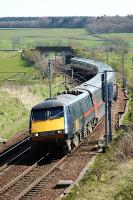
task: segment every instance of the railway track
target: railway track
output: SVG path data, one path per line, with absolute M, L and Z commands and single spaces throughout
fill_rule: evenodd
M 8 169 L 14 166 L 12 165 L 13 163 L 16 164 L 20 161 L 18 160 L 21 160 L 23 157 L 24 156 L 31 150 L 31 147 L 29 147 L 23 151 L 7 162 L 0 167 L 0 172 L 2 172 L 5 168 L 7 171 L 7 167 Z
M 88 159 L 88 157 L 93 156 L 93 153 L 86 152 L 85 154 L 84 149 L 84 140 L 83 140 L 78 147 L 75 148 L 71 153 L 71 154 L 66 155 L 60 159 L 55 159 L 54 161 L 48 158 L 49 156 L 49 154 L 46 156 L 41 157 L 37 162 L 27 169 L 21 174 L 9 183 L 3 187 L 0 191 L 0 198 L 2 198 L 5 200 L 10 198 L 10 200 L 12 199 L 16 200 L 21 199 L 26 199 L 31 197 L 40 190 L 44 188 L 46 186 L 50 179 L 52 179 L 54 177 L 58 177 L 58 175 L 62 167 L 59 166 L 68 159 L 72 159 L 73 156 L 80 157 L 84 156 L 85 157 Z M 95 143 L 93 143 L 88 147 L 92 149 L 92 145 L 93 147 Z M 77 152 L 81 147 L 83 151 L 84 152 Z M 93 135 L 93 131 L 92 133 L 89 135 Z M 95 131 L 96 127 L 94 130 Z
M 0 172 L 6 168 L 11 164 L 14 162 L 18 162 L 16 161 L 18 160 L 28 152 L 31 150 L 29 139 L 29 137 L 28 137 L 24 139 L 18 143 L 14 145 L 10 148 L 2 153 L 0 156 Z
M 52 170 L 58 166 L 65 158 L 64 156 L 61 160 L 55 160 L 54 162 L 48 163 L 46 162 L 50 162 L 47 160 L 49 155 L 48 153 L 47 156 L 44 156 L 40 158 L 40 159 L 27 169 L 21 174 L 5 186 L 0 190 L 0 198 L 8 199 L 10 195 L 10 199 L 19 199 L 25 195 L 25 194 L 31 190 L 44 178 L 49 174 L 50 174 Z M 42 162 L 42 166 L 41 164 Z
M 0 154 L 0 159 L 1 161 L 0 166 L 2 164 L 3 160 L 4 160 L 8 157 L 11 157 L 13 153 L 13 157 L 14 156 L 14 152 L 19 151 L 19 149 L 24 148 L 22 147 L 28 144 L 29 144 L 29 137 L 27 137 L 25 138 L 19 142 L 12 146 L 11 147 Z

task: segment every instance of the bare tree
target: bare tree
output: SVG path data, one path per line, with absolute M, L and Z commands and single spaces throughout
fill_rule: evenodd
M 32 57 L 34 64 L 35 68 L 39 70 L 41 73 L 43 77 L 43 80 L 46 76 L 47 78 L 48 68 L 47 70 L 48 64 L 48 62 L 45 55 L 41 54 L 40 52 L 35 50 L 33 53 L 33 59 Z
M 11 40 L 13 51 L 16 47 L 16 49 L 21 49 L 21 38 L 19 37 L 12 37 Z

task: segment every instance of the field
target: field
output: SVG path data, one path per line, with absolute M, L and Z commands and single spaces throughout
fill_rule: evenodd
M 48 28 L 50 29 L 0 29 L 0 49 L 8 49 L 13 48 L 13 43 L 15 48 L 18 48 L 18 43 L 20 43 L 20 47 L 23 48 L 27 48 L 34 47 L 37 45 L 70 45 L 74 47 L 90 48 L 100 46 L 103 44 L 103 41 L 92 36 L 87 34 L 86 30 L 84 29 L 55 29 L 57 28 L 53 29 Z M 116 33 L 114 34 L 103 34 L 104 37 L 119 38 L 121 38 L 126 41 L 129 42 L 129 46 L 131 50 L 133 47 L 133 34 L 131 33 Z
M 33 69 L 29 67 L 28 66 L 20 57 L 20 53 L 19 52 L 9 51 L 1 51 L 0 54 L 0 72 L 27 72 L 31 73 L 29 72 L 33 71 Z
M 116 38 L 120 38 L 125 41 L 128 42 L 129 46 L 129 50 L 133 51 L 133 33 L 113 33 L 109 34 L 102 34 L 102 36 L 108 38 L 113 38 L 111 39 Z

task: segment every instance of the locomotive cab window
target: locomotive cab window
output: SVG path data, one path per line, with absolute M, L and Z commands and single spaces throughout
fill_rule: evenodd
M 63 107 L 51 107 L 53 108 L 48 108 L 37 110 L 33 110 L 32 113 L 32 120 L 34 121 L 38 121 L 50 119 L 60 118 L 64 116 Z

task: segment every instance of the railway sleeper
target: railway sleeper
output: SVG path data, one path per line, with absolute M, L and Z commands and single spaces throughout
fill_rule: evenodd
M 32 195 L 40 190 L 37 188 L 33 188 L 30 192 L 29 190 L 29 194 L 33 194 Z M 28 194 L 27 193 L 27 195 L 28 195 Z

